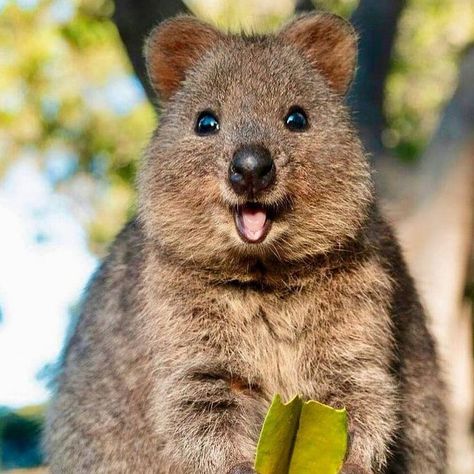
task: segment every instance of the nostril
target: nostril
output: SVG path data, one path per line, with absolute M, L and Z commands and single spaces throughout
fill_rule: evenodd
M 229 179 L 231 183 L 234 187 L 237 186 L 245 186 L 245 177 L 243 173 L 239 171 L 233 166 L 230 167 L 229 175 Z
M 261 178 L 263 178 L 274 173 L 275 171 L 275 166 L 274 162 L 271 158 L 268 162 L 262 164 L 258 171 L 260 179 Z
M 235 153 L 229 168 L 229 180 L 235 191 L 239 194 L 247 193 L 254 194 L 265 189 L 273 183 L 276 173 L 275 164 L 268 149 L 259 145 L 252 145 L 239 148 Z

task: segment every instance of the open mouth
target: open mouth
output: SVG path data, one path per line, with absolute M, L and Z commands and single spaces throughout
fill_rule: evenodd
M 237 207 L 234 212 L 234 218 L 237 231 L 243 241 L 254 244 L 262 242 L 266 237 L 272 225 L 271 213 L 270 209 L 257 203 L 247 203 Z

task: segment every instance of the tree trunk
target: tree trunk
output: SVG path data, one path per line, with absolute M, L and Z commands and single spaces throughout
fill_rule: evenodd
M 143 53 L 143 47 L 145 39 L 153 27 L 165 19 L 188 11 L 182 0 L 115 0 L 115 9 L 113 18 L 134 70 L 142 85 L 151 103 L 155 104 L 156 96 L 149 83 Z
M 314 5 L 312 1 L 313 0 L 296 0 L 295 5 L 295 12 L 297 13 L 301 13 L 311 11 L 314 9 Z
M 351 22 L 359 33 L 358 67 L 356 76 L 348 98 L 348 103 L 355 112 L 354 118 L 359 128 L 362 140 L 367 149 L 375 158 L 384 152 L 381 136 L 386 123 L 383 109 L 385 85 L 390 66 L 390 60 L 398 23 L 401 14 L 406 3 L 406 0 L 361 0 L 351 18 Z

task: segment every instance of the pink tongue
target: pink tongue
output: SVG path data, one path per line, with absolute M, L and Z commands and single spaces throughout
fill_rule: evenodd
M 241 212 L 242 230 L 248 240 L 252 241 L 256 241 L 263 235 L 266 221 L 266 212 L 260 209 L 255 209 L 244 207 Z

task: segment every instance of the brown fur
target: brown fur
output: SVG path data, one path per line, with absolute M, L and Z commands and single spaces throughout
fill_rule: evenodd
M 148 41 L 147 55 L 152 83 L 167 101 L 160 125 L 148 148 L 139 183 L 139 216 L 123 230 L 88 290 L 82 316 L 67 350 L 58 390 L 48 416 L 47 442 L 52 472 L 149 473 L 248 473 L 265 410 L 275 392 L 288 399 L 297 394 L 349 410 L 351 445 L 344 472 L 438 474 L 446 471 L 445 436 L 446 419 L 435 349 L 412 281 L 391 230 L 378 213 L 369 168 L 359 141 L 351 125 L 341 95 L 352 77 L 355 60 L 355 37 L 344 21 L 329 15 L 311 15 L 296 19 L 275 36 L 256 37 L 226 36 L 187 16 L 163 23 Z M 232 191 L 226 177 L 231 156 L 239 146 L 258 143 L 270 149 L 277 171 L 276 183 L 257 198 L 275 211 L 272 229 L 263 243 L 246 245 L 238 236 L 233 221 L 233 209 L 244 201 Z M 218 115 L 222 127 L 217 135 L 196 136 L 193 125 L 200 111 L 211 109 Z M 295 103 L 307 111 L 310 127 L 304 133 L 289 132 L 282 119 Z

